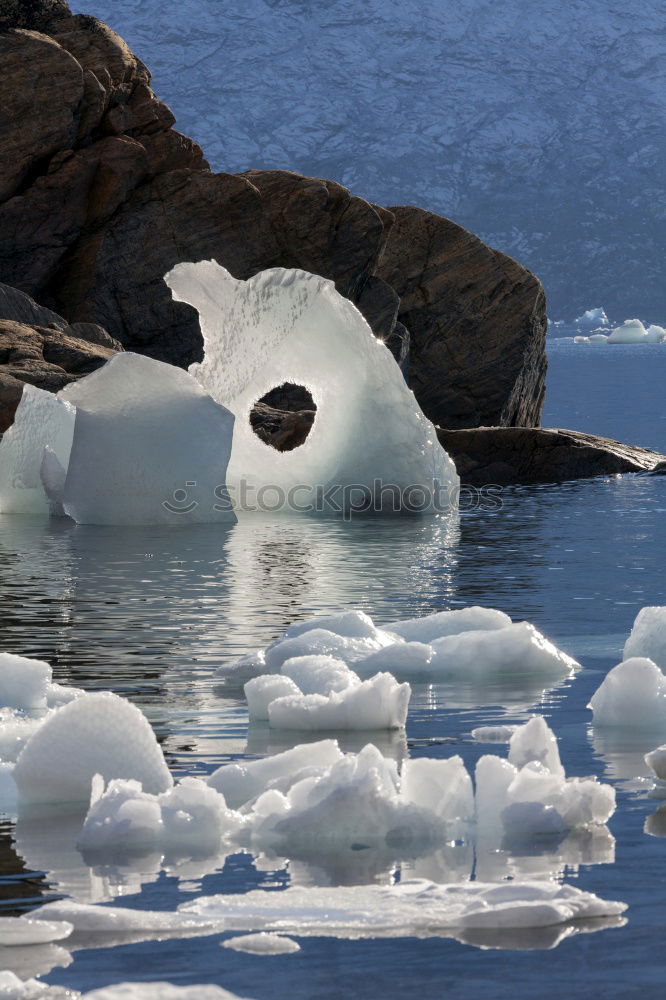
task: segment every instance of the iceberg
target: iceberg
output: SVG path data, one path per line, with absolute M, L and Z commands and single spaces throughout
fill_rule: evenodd
M 375 338 L 364 317 L 348 299 L 338 293 L 332 281 L 303 271 L 272 268 L 245 280 L 237 280 L 214 260 L 178 264 L 164 277 L 176 301 L 186 302 L 197 309 L 204 340 L 204 360 L 188 369 L 207 391 L 232 411 L 236 419 L 228 479 L 240 497 L 240 484 L 262 509 L 317 509 L 318 499 L 342 486 L 336 505 L 341 511 L 416 509 L 426 511 L 449 509 L 459 481 L 453 462 L 439 444 L 434 427 L 423 414 L 388 348 Z M 316 404 L 316 420 L 304 444 L 290 452 L 278 452 L 257 438 L 250 424 L 250 414 L 255 403 L 273 388 L 287 382 L 305 386 Z
M 653 324 L 647 328 L 646 337 L 646 343 L 662 343 L 666 341 L 666 330 L 664 327 Z
M 70 403 L 58 398 L 51 393 L 26 384 L 12 424 L 4 434 L 0 443 L 0 513 L 12 513 L 49 515 L 51 504 L 42 483 L 42 465 L 46 448 L 50 456 L 51 468 L 56 464 L 66 470 L 68 464 L 74 435 L 75 409 Z
M 244 686 L 251 720 L 265 719 L 271 728 L 295 730 L 350 730 L 401 729 L 405 726 L 411 690 L 408 683 L 399 684 L 391 674 L 381 671 L 363 682 L 342 660 L 320 655 L 290 658 L 282 665 L 280 675 L 262 675 L 250 681 Z
M 270 645 L 218 670 L 218 677 L 245 681 L 260 675 L 283 672 L 283 666 L 289 660 L 309 658 L 313 665 L 316 658 L 329 657 L 342 662 L 364 679 L 382 672 L 390 672 L 398 681 L 463 679 L 480 683 L 492 678 L 534 677 L 556 680 L 570 676 L 579 668 L 578 662 L 560 650 L 527 622 L 512 623 L 507 615 L 493 609 L 473 607 L 449 612 L 443 612 L 378 627 L 367 614 L 359 612 L 313 619 L 291 627 Z
M 607 316 L 603 307 L 597 307 L 586 310 L 582 315 L 577 317 L 573 323 L 577 326 L 592 329 L 596 327 L 609 326 L 609 321 Z
M 609 344 L 628 344 L 643 343 L 646 341 L 647 331 L 642 322 L 638 319 L 629 319 L 613 329 L 607 339 Z
M 107 692 L 87 694 L 59 708 L 45 718 L 42 724 L 26 742 L 18 756 L 13 772 L 20 804 L 60 805 L 90 802 L 92 780 L 99 772 L 107 781 L 115 778 L 130 778 L 141 782 L 146 791 L 156 793 L 167 791 L 173 783 L 161 750 L 150 725 L 139 709 L 119 696 Z
M 130 352 L 114 355 L 101 369 L 62 390 L 58 396 L 76 408 L 73 443 L 62 496 L 63 510 L 78 523 L 107 524 L 175 524 L 234 520 L 229 505 L 219 501 L 225 494 L 227 465 L 231 451 L 233 416 L 210 397 L 192 377 L 180 369 Z
M 125 982 L 111 985 L 83 994 L 83 1000 L 242 1000 L 244 999 L 219 986 L 211 984 L 200 984 L 188 986 L 177 986 L 167 982 L 159 981 L 149 982 Z
M 657 664 L 648 658 L 634 656 L 621 662 L 609 672 L 590 700 L 588 708 L 592 709 L 594 726 L 630 728 L 636 730 L 661 731 L 666 729 L 666 677 Z
M 636 657 L 648 658 L 655 662 L 662 670 L 666 668 L 666 607 L 654 606 L 641 608 L 634 622 L 630 635 L 625 644 L 623 654 L 624 660 Z
M 662 745 L 645 755 L 645 760 L 657 779 L 666 783 L 666 745 Z
M 72 687 L 65 687 L 52 682 L 52 667 L 46 662 L 7 653 L 0 653 L 0 718 L 2 718 L 2 709 L 14 709 L 30 711 L 51 708 L 75 699 L 83 694 L 83 690 Z M 25 725 L 35 725 L 38 720 L 25 720 Z M 17 724 L 21 718 L 16 716 Z

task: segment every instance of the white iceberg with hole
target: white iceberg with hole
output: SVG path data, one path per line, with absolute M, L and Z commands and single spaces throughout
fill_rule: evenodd
M 631 632 L 625 644 L 623 654 L 624 660 L 636 657 L 643 657 L 648 658 L 655 662 L 662 670 L 666 669 L 666 607 L 660 606 L 648 606 L 640 610 L 633 624 Z
M 367 614 L 358 611 L 317 618 L 292 626 L 270 645 L 218 670 L 218 676 L 226 680 L 244 681 L 263 674 L 280 673 L 287 660 L 306 657 L 332 657 L 345 663 L 360 677 L 367 678 L 381 672 L 389 672 L 399 680 L 442 680 L 462 678 L 467 682 L 483 683 L 490 679 L 536 677 L 554 681 L 571 675 L 580 665 L 557 647 L 527 622 L 512 623 L 507 615 L 493 609 L 471 607 L 465 609 L 443 612 L 378 627 Z
M 244 688 L 251 720 L 267 720 L 271 728 L 295 730 L 350 730 L 401 729 L 405 726 L 411 690 L 407 683 L 399 684 L 390 673 L 378 673 L 363 682 L 343 661 L 327 655 L 312 655 L 290 658 L 284 662 L 278 675 L 266 674 L 247 681 Z
M 303 936 L 327 936 L 341 938 L 409 936 L 436 937 L 453 928 L 495 929 L 543 927 L 568 921 L 619 915 L 627 908 L 623 903 L 608 901 L 574 887 L 550 882 L 488 884 L 438 885 L 418 878 L 389 886 L 362 886 L 329 888 L 291 887 L 279 894 L 255 890 L 241 895 L 226 894 L 201 897 L 180 907 L 181 913 L 222 922 L 226 928 L 242 930 L 267 930 Z
M 344 488 L 334 500 L 342 510 L 355 509 L 373 496 L 375 508 L 396 509 L 410 506 L 401 492 L 412 486 L 411 505 L 433 511 L 433 490 L 441 490 L 445 509 L 459 481 L 454 464 L 438 442 L 434 427 L 421 411 L 389 349 L 376 338 L 358 309 L 337 291 L 332 281 L 300 270 L 269 269 L 245 281 L 235 279 L 214 260 L 178 264 L 164 277 L 176 301 L 185 302 L 197 309 L 204 340 L 204 360 L 189 369 L 207 391 L 235 414 L 236 422 L 228 479 L 234 487 L 242 481 L 253 490 L 264 490 L 263 504 L 288 509 L 287 491 L 294 490 L 291 506 L 306 506 L 336 487 Z M 317 408 L 314 424 L 303 446 L 281 454 L 265 444 L 253 433 L 249 417 L 254 404 L 270 390 L 286 382 L 302 385 L 310 392 Z
M 614 667 L 607 675 L 587 705 L 592 710 L 594 726 L 621 727 L 634 730 L 657 731 L 666 730 L 666 677 L 657 664 L 647 657 L 633 656 Z
M 46 717 L 42 724 L 27 741 L 18 756 L 13 773 L 20 802 L 25 805 L 89 803 L 93 778 L 98 772 L 107 781 L 116 778 L 130 778 L 140 782 L 148 792 L 158 793 L 169 789 L 173 783 L 161 750 L 150 725 L 140 710 L 125 699 L 110 693 L 96 693 L 85 695 L 61 707 Z

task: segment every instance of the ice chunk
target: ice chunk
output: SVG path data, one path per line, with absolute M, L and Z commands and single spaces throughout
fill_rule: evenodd
M 277 672 L 287 660 L 302 656 L 319 655 L 330 656 L 341 659 L 350 665 L 372 653 L 393 643 L 394 638 L 378 629 L 373 636 L 358 638 L 342 636 L 326 629 L 316 628 L 302 632 L 296 636 L 278 640 L 265 649 L 265 666 L 268 672 Z
M 467 681 L 486 681 L 488 677 L 536 676 L 553 680 L 568 677 L 580 664 L 556 647 L 527 622 L 512 624 L 509 617 L 497 610 L 473 607 L 392 623 L 385 628 L 376 628 L 369 616 L 356 613 L 315 619 L 294 626 L 265 649 L 219 670 L 219 677 L 245 677 L 279 672 L 288 659 L 306 656 L 329 656 L 343 661 L 362 677 L 369 678 L 379 671 L 391 672 L 398 680 L 444 678 L 463 674 Z
M 247 682 L 244 686 L 244 690 L 248 705 L 249 719 L 256 721 L 267 721 L 269 717 L 268 709 L 270 704 L 278 698 L 284 696 L 301 694 L 300 689 L 289 677 L 268 674 L 256 677 Z
M 45 717 L 27 717 L 21 712 L 8 709 L 0 709 L 0 762 L 15 762 L 28 740 L 43 723 Z
M 304 779 L 292 785 L 285 795 L 273 790 L 266 792 L 256 800 L 248 817 L 254 845 L 293 852 L 304 851 L 310 854 L 323 851 L 326 847 L 357 849 L 361 846 L 429 844 L 442 839 L 446 834 L 441 820 L 434 811 L 411 802 L 400 793 L 396 762 L 385 759 L 371 743 L 357 755 L 347 754 L 319 777 Z
M 564 677 L 572 674 L 579 666 L 575 660 L 560 650 L 532 625 L 525 621 L 492 631 L 475 631 L 444 637 L 433 642 L 432 675 L 438 677 L 457 675 L 484 677 L 502 675 L 535 675 L 547 677 Z
M 41 709 L 46 707 L 49 687 L 51 683 L 52 672 L 49 663 L 7 653 L 0 653 L 0 708 L 5 707 L 19 709 Z
M 369 615 L 359 610 L 350 610 L 339 614 L 319 616 L 302 622 L 295 623 L 288 627 L 284 634 L 284 638 L 292 638 L 314 629 L 322 629 L 347 638 L 376 638 L 377 628 Z
M 319 694 L 327 696 L 334 692 L 340 692 L 359 683 L 358 675 L 351 670 L 344 661 L 328 656 L 305 656 L 288 659 L 281 667 L 281 674 L 291 679 L 303 694 Z
M 388 624 L 385 629 L 410 642 L 431 643 L 437 639 L 466 632 L 502 629 L 512 624 L 509 616 L 498 610 L 475 606 L 440 612 L 419 618 L 406 619 Z
M 21 945 L 31 945 L 48 943 L 65 939 L 72 933 L 73 925 L 64 921 L 47 921 L 24 916 L 18 917 L 0 917 L 0 944 L 7 947 Z
M 229 949 L 255 955 L 273 955 L 297 953 L 301 950 L 300 945 L 292 939 L 281 935 L 264 932 L 254 934 L 248 934 L 231 938 L 222 942 L 222 946 Z
M 646 338 L 645 337 L 647 343 L 663 343 L 666 339 L 666 328 L 654 324 L 647 327 Z
M 613 328 L 608 338 L 608 344 L 627 344 L 642 343 L 646 341 L 647 332 L 642 322 L 638 319 L 627 319 L 620 326 Z
M 477 762 L 475 773 L 476 794 L 475 801 L 477 830 L 480 836 L 489 837 L 502 828 L 502 812 L 506 806 L 508 789 L 517 775 L 517 769 L 506 760 L 494 755 L 483 755 Z
M 498 725 L 494 726 L 485 726 L 474 728 L 471 732 L 472 738 L 478 742 L 497 744 L 508 743 L 518 727 L 515 725 Z
M 366 496 L 374 496 L 374 509 L 411 506 L 401 492 L 411 486 L 411 504 L 434 510 L 433 490 L 440 488 L 446 499 L 459 482 L 453 463 L 439 444 L 433 425 L 425 418 L 390 351 L 374 335 L 356 307 L 336 290 L 333 281 L 306 272 L 276 268 L 259 273 L 247 281 L 237 280 L 214 261 L 178 264 L 164 277 L 175 298 L 197 308 L 204 341 L 204 360 L 189 369 L 211 395 L 237 416 L 228 480 L 234 485 L 242 480 L 256 489 L 268 484 L 282 491 L 280 509 L 290 509 L 285 494 L 295 487 L 303 487 L 294 499 L 301 509 L 332 487 L 358 486 L 353 496 L 342 492 L 338 499 L 341 509 L 354 509 Z M 308 388 L 317 406 L 316 419 L 304 445 L 283 454 L 263 443 L 253 432 L 249 418 L 253 406 L 267 391 L 288 381 Z
M 25 803 L 81 803 L 89 801 L 93 776 L 98 772 L 107 781 L 116 778 L 131 778 L 141 782 L 146 791 L 157 793 L 170 788 L 172 781 L 161 750 L 150 725 L 139 709 L 124 699 L 109 693 L 97 693 L 86 695 L 54 711 L 28 741 L 19 755 L 13 772 L 21 801 Z
M 408 683 L 399 684 L 390 673 L 378 673 L 374 677 L 340 691 L 333 690 L 329 695 L 309 694 L 290 695 L 276 699 L 268 707 L 269 725 L 273 728 L 299 730 L 352 730 L 399 729 L 405 726 L 411 690 Z
M 594 333 L 589 336 L 589 343 L 591 344 L 604 345 L 608 343 L 608 335 L 603 334 L 599 333 Z
M 582 315 L 574 319 L 574 324 L 580 327 L 585 327 L 591 329 L 602 326 L 608 326 L 609 322 L 608 318 L 603 307 L 597 307 L 586 310 Z
M 226 894 L 206 896 L 181 905 L 180 913 L 224 922 L 225 928 L 241 930 L 274 930 L 290 934 L 344 938 L 405 936 L 434 937 L 444 935 L 453 928 L 517 928 L 542 927 L 569 921 L 622 914 L 626 904 L 605 900 L 572 886 L 549 882 L 470 883 L 459 885 L 441 885 L 415 879 L 388 886 L 371 885 L 333 888 L 291 887 L 280 893 L 270 893 L 257 890 L 238 895 Z
M 154 795 L 144 792 L 139 781 L 113 779 L 102 793 L 94 789 L 91 804 L 78 840 L 78 846 L 83 850 L 96 851 L 114 849 L 129 853 L 153 849 L 185 851 L 201 854 L 218 851 L 223 838 L 238 827 L 238 817 L 227 809 L 223 795 L 201 780 L 187 777 L 164 793 Z
M 441 760 L 422 758 L 405 761 L 402 769 L 401 782 L 402 797 L 408 802 L 432 811 L 445 823 L 463 825 L 473 821 L 475 813 L 474 792 L 471 779 L 459 755 L 447 759 Z
M 559 777 L 564 777 L 565 772 L 561 763 L 556 738 L 542 716 L 535 716 L 524 725 L 516 728 L 510 739 L 508 760 L 518 769 L 531 762 L 538 762 L 549 772 Z
M 51 393 L 26 384 L 14 418 L 14 423 L 4 434 L 0 443 L 0 513 L 50 514 L 50 504 L 42 485 L 41 472 L 45 448 L 49 448 L 54 461 L 66 468 L 69 460 L 74 430 L 75 410 L 69 403 L 57 398 Z
M 573 338 L 573 342 L 577 344 L 590 344 L 590 337 L 582 335 L 578 335 Z
M 101 369 L 63 389 L 58 397 L 76 406 L 76 421 L 62 504 L 66 513 L 79 523 L 110 524 L 179 524 L 233 520 L 234 516 L 225 497 L 227 464 L 231 450 L 233 416 L 205 392 L 193 377 L 181 369 L 130 352 L 115 354 Z
M 224 765 L 216 770 L 207 779 L 209 785 L 223 794 L 230 808 L 237 808 L 254 798 L 276 781 L 310 767 L 329 768 L 343 757 L 336 740 L 324 740 L 314 743 L 302 745 L 265 759 L 253 761 L 245 761 Z
M 666 670 L 666 607 L 660 606 L 649 606 L 641 609 L 634 622 L 630 635 L 625 643 L 623 655 L 624 661 L 634 657 L 646 657 L 655 662 L 662 670 Z
M 658 731 L 666 729 L 666 678 L 658 666 L 651 659 L 642 657 L 630 657 L 612 669 L 592 697 L 588 706 L 593 712 L 594 726 L 630 727 L 641 730 Z
M 645 760 L 657 778 L 662 781 L 666 781 L 666 745 L 662 745 L 645 755 Z
M 211 933 L 211 922 L 191 914 L 179 913 L 86 904 L 67 899 L 62 899 L 47 903 L 32 912 L 36 919 L 50 921 L 64 921 L 72 925 L 76 933 L 96 934 L 146 932 L 164 933 L 196 930 Z

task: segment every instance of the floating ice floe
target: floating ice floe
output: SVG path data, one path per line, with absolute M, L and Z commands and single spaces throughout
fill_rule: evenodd
M 167 982 L 157 981 L 153 982 L 128 982 L 116 984 L 91 991 L 83 995 L 83 1000 L 242 1000 L 244 999 L 221 987 L 211 984 L 200 984 L 188 986 L 177 986 Z
M 391 352 L 376 338 L 359 310 L 337 291 L 332 281 L 300 270 L 268 269 L 245 281 L 235 279 L 213 260 L 176 265 L 164 278 L 176 299 L 197 308 L 204 341 L 204 360 L 189 370 L 210 394 L 234 413 L 236 420 L 228 478 L 233 487 L 242 483 L 254 490 L 269 487 L 263 501 L 276 509 L 303 509 L 333 488 L 354 486 L 353 495 L 342 493 L 337 499 L 342 509 L 356 509 L 371 500 L 370 509 L 410 508 L 405 492 L 409 490 L 411 504 L 423 510 L 438 509 L 432 493 L 441 490 L 445 505 L 459 481 L 453 462 L 439 444 L 434 427 L 422 413 Z M 257 438 L 250 424 L 251 408 L 270 390 L 289 381 L 307 387 L 317 407 L 315 422 L 303 446 L 288 452 L 280 453 Z M 285 495 L 294 490 L 291 506 Z
M 391 674 L 381 671 L 363 682 L 343 661 L 327 655 L 312 655 L 290 658 L 283 663 L 278 674 L 261 675 L 247 682 L 244 689 L 247 698 L 250 720 L 266 720 L 272 728 L 295 730 L 353 730 L 400 729 L 405 726 L 411 690 L 408 683 L 399 684 Z
M 63 921 L 48 921 L 23 916 L 19 917 L 0 917 L 0 945 L 5 947 L 16 946 L 25 946 L 55 942 L 65 939 L 72 933 L 73 925 Z
M 599 327 L 609 326 L 609 321 L 607 316 L 603 307 L 597 307 L 586 310 L 582 315 L 577 317 L 574 321 L 575 326 L 591 329 Z
M 470 732 L 473 739 L 480 743 L 497 744 L 508 743 L 517 728 L 517 725 L 498 725 L 494 726 L 484 726 L 475 728 Z
M 287 936 L 264 932 L 253 934 L 247 934 L 230 938 L 221 943 L 223 947 L 229 949 L 250 954 L 264 956 L 273 955 L 292 954 L 300 951 L 301 947 L 297 942 Z
M 652 659 L 639 656 L 632 656 L 611 669 L 587 705 L 593 711 L 593 722 L 595 726 L 610 727 L 622 727 L 635 730 L 654 731 L 666 731 L 666 676 Z M 640 632 L 635 641 L 639 642 Z
M 114 355 L 102 368 L 63 389 L 57 397 L 27 385 L 12 424 L 0 445 L 0 513 L 64 513 L 80 523 L 103 524 L 174 524 L 234 520 L 225 492 L 227 465 L 231 451 L 233 416 L 213 399 L 191 375 L 176 367 L 128 352 Z
M 559 649 L 527 622 L 512 623 L 509 617 L 493 609 L 470 607 L 377 627 L 366 613 L 355 611 L 314 619 L 291 627 L 271 645 L 219 669 L 218 676 L 226 681 L 245 681 L 263 674 L 280 674 L 286 661 L 310 656 L 314 667 L 315 659 L 330 656 L 352 668 L 358 676 L 367 678 L 386 670 L 399 680 L 443 680 L 454 678 L 480 682 L 501 677 L 540 677 L 553 680 L 570 676 L 580 665 Z M 282 693 L 289 695 L 288 685 L 283 684 Z M 276 683 L 275 698 L 280 687 Z
M 228 929 L 277 931 L 302 936 L 328 936 L 342 938 L 407 936 L 436 937 L 453 928 L 497 929 L 542 927 L 569 921 L 618 915 L 626 909 L 624 903 L 610 902 L 571 886 L 554 883 L 526 883 L 439 885 L 423 880 L 411 880 L 388 887 L 368 886 L 325 888 L 294 887 L 278 893 L 255 891 L 240 895 L 218 895 L 203 897 L 180 906 L 180 912 L 219 921 Z
M 623 656 L 625 660 L 635 657 L 646 657 L 655 662 L 662 670 L 666 669 L 666 607 L 650 606 L 641 609 L 636 617 L 630 634 L 624 646 Z
M 646 328 L 639 319 L 629 319 L 608 332 L 603 329 L 597 329 L 586 335 L 578 335 L 573 338 L 574 343 L 583 344 L 611 345 L 616 344 L 658 344 L 666 342 L 666 329 L 658 325 L 653 324 Z M 576 321 L 578 325 L 583 325 Z

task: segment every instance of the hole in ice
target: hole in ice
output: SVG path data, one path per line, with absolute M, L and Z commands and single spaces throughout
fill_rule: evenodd
M 275 387 L 255 402 L 249 417 L 254 432 L 263 442 L 279 451 L 290 451 L 301 446 L 307 438 L 314 423 L 317 407 L 309 390 L 302 385 L 286 382 Z

